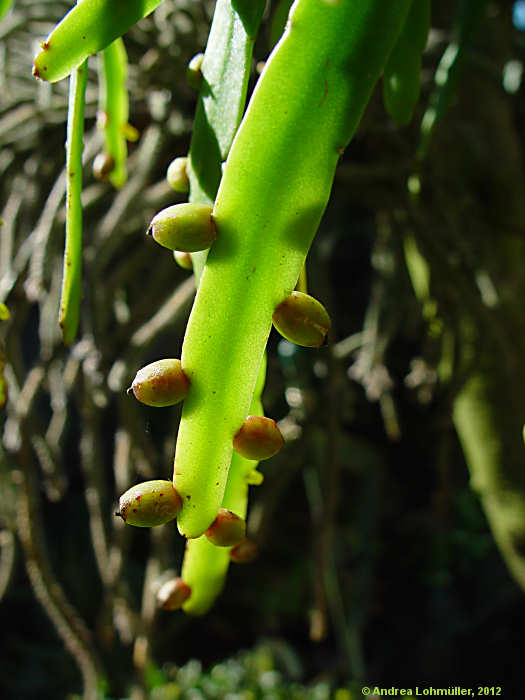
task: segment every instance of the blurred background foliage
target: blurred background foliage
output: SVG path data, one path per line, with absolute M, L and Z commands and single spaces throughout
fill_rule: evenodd
M 68 81 L 50 85 L 33 80 L 31 64 L 37 45 L 69 7 L 69 2 L 18 0 L 0 24 L 0 204 L 1 208 L 0 295 L 11 315 L 0 327 L 9 397 L 2 415 L 0 546 L 1 697 L 10 698 L 94 697 L 93 687 L 112 698 L 333 698 L 347 700 L 361 695 L 352 682 L 448 685 L 500 685 L 509 691 L 522 662 L 525 573 L 524 369 L 525 343 L 525 207 L 523 62 L 525 49 L 525 2 L 434 1 L 431 36 L 423 58 L 422 95 L 412 125 L 397 129 L 384 112 L 379 85 L 354 140 L 341 160 L 330 204 L 307 264 L 309 291 L 326 305 L 334 321 L 330 345 L 317 351 L 295 347 L 271 334 L 265 412 L 279 421 L 288 445 L 263 467 L 265 482 L 252 492 L 248 530 L 262 550 L 255 564 L 231 567 L 226 587 L 211 613 L 200 619 L 155 610 L 155 594 L 161 582 L 179 570 L 184 545 L 172 524 L 150 532 L 126 527 L 113 516 L 116 498 L 135 481 L 170 477 L 179 409 L 151 409 L 136 403 L 124 393 L 138 367 L 163 356 L 178 356 L 194 290 L 191 278 L 143 235 L 153 214 L 177 199 L 163 178 L 171 158 L 187 153 L 196 95 L 185 83 L 186 63 L 205 46 L 213 1 L 168 0 L 124 37 L 129 57 L 130 120 L 141 136 L 129 149 L 129 181 L 119 192 L 92 177 L 91 165 L 103 142 L 96 125 L 97 94 L 96 57 L 89 63 L 84 182 L 85 273 L 79 338 L 71 348 L 62 347 L 57 319 L 64 226 L 64 149 Z M 269 1 L 264 27 L 256 45 L 253 78 L 269 51 L 272 15 L 281 3 Z

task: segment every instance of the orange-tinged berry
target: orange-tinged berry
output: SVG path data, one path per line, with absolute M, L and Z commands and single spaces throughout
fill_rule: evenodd
M 284 338 L 291 342 L 304 347 L 319 347 L 325 342 L 326 336 L 331 325 L 330 317 L 322 304 L 309 295 L 295 290 L 275 310 L 272 318 L 274 326 Z
M 246 521 L 231 511 L 221 508 L 211 526 L 206 530 L 205 535 L 211 543 L 217 546 L 232 546 L 237 544 L 245 538 L 246 530 Z
M 181 363 L 179 359 L 168 358 L 151 363 L 140 369 L 137 373 L 130 388 L 137 400 L 149 406 L 162 407 L 173 405 L 184 399 L 190 387 L 190 381 L 182 369 Z
M 246 538 L 230 549 L 230 557 L 233 562 L 238 563 L 248 563 L 254 560 L 258 554 L 258 547 L 256 543 L 248 538 Z
M 182 500 L 171 481 L 163 480 L 151 480 L 133 486 L 120 497 L 118 514 L 127 524 L 139 527 L 154 527 L 164 524 L 177 517 L 182 507 Z
M 165 582 L 157 592 L 157 603 L 163 610 L 170 611 L 180 609 L 182 606 L 191 595 L 191 588 L 179 577 Z
M 280 451 L 284 444 L 284 439 L 274 420 L 261 416 L 248 416 L 244 422 L 241 428 L 235 436 L 233 442 L 234 449 L 244 458 L 258 461 L 270 458 Z
M 183 203 L 170 206 L 158 213 L 153 219 L 147 233 L 151 234 L 157 243 L 171 250 L 176 250 L 186 252 L 194 252 L 206 249 L 212 244 L 216 236 L 216 228 L 212 216 L 212 206 L 195 203 Z

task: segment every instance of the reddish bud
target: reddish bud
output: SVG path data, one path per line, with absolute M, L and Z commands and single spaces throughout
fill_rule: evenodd
M 92 168 L 94 177 L 99 180 L 104 181 L 106 180 L 111 172 L 114 168 L 115 163 L 111 155 L 105 152 L 101 152 L 95 157 Z
M 184 603 L 191 596 L 191 588 L 179 577 L 165 582 L 157 592 L 157 600 L 158 606 L 167 611 L 173 611 L 181 608 Z
M 162 407 L 173 405 L 184 399 L 190 387 L 190 382 L 182 369 L 180 360 L 170 358 L 157 361 L 149 364 L 138 371 L 130 387 L 137 400 L 149 406 Z
M 310 347 L 317 347 L 323 344 L 331 324 L 331 320 L 324 306 L 311 296 L 294 290 L 275 310 L 272 318 L 274 325 L 281 335 L 291 342 L 301 346 Z
M 244 520 L 231 511 L 221 508 L 211 526 L 206 530 L 205 535 L 211 543 L 217 546 L 231 546 L 237 544 L 245 538 L 246 530 L 246 524 Z
M 284 444 L 284 439 L 274 420 L 261 416 L 248 416 L 240 429 L 233 439 L 233 447 L 244 458 L 258 461 L 270 458 L 280 451 Z
M 163 480 L 151 480 L 133 486 L 120 497 L 118 514 L 127 524 L 139 527 L 154 527 L 164 524 L 177 517 L 182 507 L 182 500 L 171 481 Z
M 245 538 L 230 550 L 230 557 L 233 562 L 238 563 L 248 563 L 254 560 L 258 554 L 258 545 L 252 540 Z

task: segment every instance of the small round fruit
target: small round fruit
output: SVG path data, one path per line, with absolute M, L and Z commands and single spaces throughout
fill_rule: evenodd
M 171 481 L 163 480 L 151 480 L 133 486 L 120 497 L 118 514 L 127 524 L 139 527 L 154 527 L 164 524 L 177 517 L 182 507 L 182 500 Z
M 186 270 L 193 271 L 193 264 L 190 253 L 178 251 L 174 251 L 173 254 L 175 260 L 180 267 Z
M 186 80 L 189 86 L 199 91 L 202 84 L 203 76 L 201 68 L 204 57 L 204 53 L 199 53 L 192 57 L 192 58 L 189 62 L 186 73 Z
M 191 596 L 191 588 L 179 577 L 170 580 L 164 583 L 158 591 L 156 596 L 158 605 L 163 609 L 169 611 L 180 609 L 184 603 Z
M 152 235 L 156 242 L 169 249 L 187 252 L 194 252 L 207 249 L 214 242 L 216 235 L 216 228 L 212 216 L 212 206 L 195 203 L 183 203 L 170 206 L 161 211 L 153 218 L 147 233 Z
M 319 347 L 325 342 L 326 336 L 331 324 L 331 320 L 324 306 L 311 296 L 294 290 L 275 310 L 272 318 L 274 326 L 284 338 L 291 342 L 304 347 Z
M 246 538 L 230 549 L 230 559 L 236 563 L 248 563 L 254 560 L 258 554 L 258 545 L 252 540 Z
M 177 157 L 172 161 L 168 167 L 166 177 L 169 184 L 176 192 L 183 193 L 187 193 L 189 190 L 189 182 L 186 169 L 187 169 L 188 157 Z
M 101 181 L 105 181 L 114 168 L 115 165 L 113 157 L 109 154 L 105 152 L 102 152 L 97 154 L 93 162 L 93 166 L 92 168 L 94 177 Z
M 205 534 L 208 540 L 213 544 L 217 546 L 232 546 L 237 544 L 245 538 L 246 532 L 246 524 L 244 520 L 231 511 L 221 508 L 211 526 L 206 530 Z
M 274 420 L 261 416 L 248 416 L 244 422 L 241 428 L 235 436 L 233 442 L 234 449 L 244 458 L 258 461 L 270 458 L 280 451 L 284 444 L 284 439 Z
M 139 401 L 149 406 L 158 407 L 170 406 L 180 402 L 185 398 L 190 386 L 190 381 L 181 368 L 181 360 L 170 358 L 156 361 L 145 366 L 138 371 L 132 383 L 130 389 Z

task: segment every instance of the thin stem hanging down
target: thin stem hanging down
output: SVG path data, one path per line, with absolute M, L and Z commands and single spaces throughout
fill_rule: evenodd
M 61 300 L 60 305 L 59 321 L 65 345 L 71 344 L 76 335 L 78 327 L 82 279 L 82 207 L 81 203 L 82 181 L 82 164 L 85 94 L 87 75 L 87 62 L 75 70 L 70 79 L 66 152 L 67 185 L 66 192 L 66 233 Z

